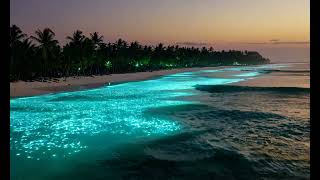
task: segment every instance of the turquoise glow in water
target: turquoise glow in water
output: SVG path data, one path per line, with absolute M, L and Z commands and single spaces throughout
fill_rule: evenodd
M 12 99 L 10 102 L 11 107 L 10 116 L 10 142 L 11 154 L 14 158 L 35 160 L 64 158 L 72 156 L 76 153 L 89 150 L 94 151 L 98 148 L 106 149 L 116 142 L 131 142 L 143 138 L 156 138 L 178 133 L 183 129 L 183 125 L 165 116 L 149 113 L 148 110 L 159 107 L 181 105 L 198 103 L 198 102 L 176 99 L 180 97 L 196 95 L 197 92 L 193 91 L 195 85 L 218 85 L 232 83 L 245 80 L 247 78 L 260 75 L 256 72 L 240 73 L 241 70 L 250 68 L 238 67 L 240 68 L 229 68 L 218 70 L 209 70 L 193 72 L 187 72 L 164 76 L 158 79 L 136 82 L 132 82 L 89 90 L 51 94 L 31 97 Z M 212 78 L 202 75 L 204 73 L 210 73 L 230 71 L 240 71 L 231 78 Z M 97 141 L 98 147 L 94 145 L 93 141 Z
M 275 69 L 287 67 L 290 65 L 286 64 L 266 64 L 268 65 L 252 66 L 238 67 L 230 68 L 226 68 L 223 70 L 228 71 L 254 71 L 266 69 Z
M 252 77 L 257 76 L 261 73 L 257 72 L 247 72 L 249 73 L 244 73 L 235 75 L 235 76 L 240 77 Z

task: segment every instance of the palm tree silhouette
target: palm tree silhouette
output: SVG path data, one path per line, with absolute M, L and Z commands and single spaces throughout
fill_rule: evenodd
M 27 36 L 26 34 L 22 33 L 21 29 L 15 25 L 12 25 L 10 28 L 10 38 L 9 36 L 10 42 L 10 47 L 13 47 L 15 43 L 18 43 L 16 42 L 20 41 Z
M 105 37 L 99 35 L 99 33 L 97 32 L 92 33 L 94 34 L 90 33 L 91 39 L 91 40 L 93 43 L 95 47 L 95 51 L 98 47 L 98 45 L 99 47 L 102 42 L 103 42 L 103 38 Z
M 84 36 L 82 31 L 78 30 L 77 30 L 73 33 L 72 37 L 68 36 L 67 35 L 67 39 L 71 40 L 71 44 L 72 43 L 76 45 L 81 45 L 85 38 L 85 36 Z
M 32 66 L 36 64 L 32 63 L 35 61 L 32 57 L 34 54 L 36 49 L 35 46 L 30 38 L 25 38 L 20 44 L 19 42 L 18 53 L 17 52 L 19 59 L 17 66 L 17 67 L 19 70 L 17 73 L 17 77 L 19 80 L 21 76 L 19 75 L 24 74 L 24 78 L 23 76 L 22 79 L 32 78 L 33 75 Z
M 10 59 L 10 71 L 13 72 L 10 77 L 11 79 L 15 79 L 18 77 L 19 80 L 19 75 L 17 75 L 18 70 L 17 70 L 19 62 L 19 45 L 23 39 L 24 38 L 26 37 L 26 34 L 22 33 L 21 29 L 17 26 L 16 25 L 12 25 L 10 28 L 9 44 L 10 48 L 10 54 L 11 52 Z
M 39 47 L 41 50 L 42 57 L 43 63 L 43 75 L 45 75 L 47 73 L 49 62 L 48 62 L 50 57 L 52 57 L 53 53 L 53 48 L 54 48 L 58 45 L 58 41 L 54 39 L 55 35 L 55 34 L 52 30 L 48 28 L 44 28 L 42 31 L 39 29 L 36 31 L 35 32 L 36 36 L 31 36 L 32 39 L 39 43 Z
M 51 29 L 47 28 L 35 31 L 35 36 L 28 37 L 17 25 L 10 26 L 10 50 L 11 54 L 10 61 L 10 80 L 29 79 L 43 77 L 57 77 L 75 75 L 87 75 L 111 73 L 120 73 L 142 71 L 149 71 L 177 67 L 193 67 L 206 66 L 231 65 L 236 62 L 243 65 L 268 63 L 271 61 L 263 57 L 257 52 L 247 51 L 214 51 L 213 47 L 208 48 L 182 47 L 169 45 L 165 46 L 161 43 L 154 47 L 149 45 L 142 46 L 136 41 L 129 43 L 120 38 L 115 43 L 103 43 L 103 37 L 97 32 L 92 32 L 88 38 L 79 30 L 74 31 L 72 36 L 67 36 L 68 42 L 61 50 L 57 40 L 55 40 L 55 34 Z M 35 40 L 37 45 L 33 44 L 32 40 Z

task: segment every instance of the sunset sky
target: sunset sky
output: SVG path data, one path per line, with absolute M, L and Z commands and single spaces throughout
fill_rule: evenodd
M 75 30 L 80 29 L 87 35 L 91 32 L 97 31 L 104 35 L 106 41 L 114 41 L 118 38 L 122 38 L 128 41 L 136 40 L 144 44 L 153 44 L 161 42 L 173 44 L 177 43 L 183 45 L 189 44 L 203 46 L 212 46 L 218 49 L 241 49 L 256 50 L 276 61 L 286 60 L 284 61 L 304 61 L 309 60 L 310 12 L 310 2 L 306 0 L 90 0 L 10 0 L 10 18 L 11 24 L 16 24 L 26 33 L 30 35 L 38 28 L 49 27 L 53 29 L 61 43 L 67 42 L 65 37 L 69 35 Z

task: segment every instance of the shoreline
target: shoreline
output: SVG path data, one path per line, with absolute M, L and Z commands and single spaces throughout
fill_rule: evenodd
M 49 94 L 54 93 L 76 91 L 98 88 L 108 84 L 111 85 L 119 84 L 128 82 L 148 80 L 158 78 L 162 76 L 167 75 L 186 72 L 190 72 L 202 70 L 210 70 L 221 69 L 225 68 L 236 67 L 237 66 L 217 66 L 213 67 L 204 67 L 186 68 L 182 68 L 166 70 L 161 70 L 149 72 L 139 72 L 131 73 L 115 74 L 96 76 L 87 76 L 67 77 L 65 82 L 64 79 L 66 78 L 56 78 L 60 81 L 56 82 L 41 82 L 35 81 L 31 82 L 19 81 L 10 83 L 10 98 L 18 98 Z M 266 87 L 297 87 L 310 88 L 310 74 L 309 70 L 299 69 L 284 68 L 281 70 L 273 70 L 268 73 L 263 75 L 258 78 L 249 79 L 245 81 L 238 82 L 229 84 L 236 86 L 243 86 Z
M 296 76 L 289 73 L 286 74 L 284 73 L 273 72 L 269 74 L 265 74 L 259 77 L 260 78 L 248 79 L 249 80 L 233 83 L 232 84 L 232 85 L 237 86 L 256 87 L 289 87 L 306 88 L 310 88 L 310 76 L 304 76 L 300 75 Z
M 287 67 L 275 70 L 266 70 L 270 72 L 268 73 L 263 75 L 258 78 L 255 78 L 244 81 L 233 83 L 231 84 L 237 86 L 259 87 L 291 87 L 310 88 L 310 69 L 309 69 L 305 67 L 300 67 L 294 66 L 292 67 Z
M 36 81 L 30 82 L 20 81 L 14 82 L 10 82 L 10 98 L 17 98 L 34 96 L 61 92 L 74 91 L 97 88 L 105 85 L 109 83 L 115 85 L 113 84 L 117 84 L 135 81 L 140 81 L 152 79 L 167 75 L 179 73 L 196 71 L 203 70 L 210 70 L 221 69 L 235 66 L 217 66 L 213 67 L 205 67 L 183 68 L 166 70 L 162 70 L 149 72 L 139 72 L 131 73 L 115 74 L 96 76 L 87 76 L 67 77 L 65 82 L 64 79 L 66 78 L 56 78 L 60 81 L 56 82 L 40 82 Z

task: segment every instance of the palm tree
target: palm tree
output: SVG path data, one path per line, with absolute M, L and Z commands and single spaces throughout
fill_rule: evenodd
M 112 49 L 113 53 L 111 54 L 115 57 L 111 59 L 112 67 L 112 72 L 119 72 L 123 69 L 120 69 L 126 65 L 127 65 L 125 61 L 127 58 L 127 49 L 128 45 L 126 41 L 125 41 L 120 38 L 114 44 L 113 42 Z
M 194 47 L 165 46 L 161 43 L 155 47 L 151 46 L 142 46 L 136 41 L 129 44 L 125 41 L 120 39 L 113 43 L 103 44 L 103 37 L 97 32 L 91 33 L 89 38 L 84 35 L 82 31 L 78 30 L 74 31 L 72 35 L 66 38 L 70 41 L 63 47 L 62 51 L 55 38 L 55 34 L 51 29 L 47 28 L 36 31 L 34 36 L 29 39 L 15 24 L 10 27 L 10 47 L 11 49 L 10 80 L 34 78 L 34 74 L 38 77 L 42 77 L 55 74 L 60 76 L 60 72 L 67 76 L 71 74 L 80 73 L 86 75 L 96 73 L 115 72 L 119 73 L 124 72 L 159 69 L 170 67 L 184 67 L 232 64 L 234 61 L 244 64 L 256 64 L 269 63 L 270 60 L 263 58 L 258 52 L 224 51 L 216 51 L 211 47 L 208 49 L 205 47 L 199 49 Z M 34 40 L 39 44 L 36 48 L 30 39 Z
M 157 47 L 156 46 L 156 50 L 162 51 L 163 49 L 164 51 L 164 47 L 162 43 L 159 43 Z
M 107 46 L 104 42 L 103 44 L 103 39 L 104 37 L 97 32 L 93 32 L 95 33 L 90 33 L 90 39 L 93 45 L 93 56 L 91 60 L 91 75 L 94 70 L 97 74 L 98 71 L 100 75 L 100 70 L 99 66 L 103 67 L 103 65 L 105 62 L 105 56 L 106 52 L 105 51 L 107 50 Z
M 67 39 L 71 40 L 71 43 L 75 44 L 76 46 L 80 46 L 84 40 L 85 38 L 85 36 L 84 36 L 82 31 L 78 30 L 77 30 L 73 33 L 72 37 L 68 36 L 67 35 Z
M 16 42 L 20 41 L 27 36 L 25 35 L 27 34 L 22 33 L 21 29 L 15 25 L 12 25 L 10 28 L 10 47 L 13 47 L 16 43 Z
M 165 51 L 164 45 L 161 43 L 159 43 L 155 48 L 153 54 L 153 64 L 154 68 L 158 69 L 161 68 L 162 68 L 161 65 L 163 59 L 164 53 L 164 49 Z
M 17 72 L 19 72 L 18 68 L 17 67 L 19 63 L 20 59 L 21 60 L 19 52 L 19 47 L 23 40 L 26 36 L 26 34 L 24 34 L 18 26 L 14 25 L 13 24 L 10 28 L 9 47 L 10 45 L 10 71 L 12 72 L 10 78 L 12 79 L 16 79 L 17 77 Z M 19 75 L 18 78 L 19 80 Z
M 70 43 L 71 51 L 72 49 L 71 57 L 75 63 L 81 71 L 81 66 L 83 58 L 83 45 L 86 38 L 81 30 L 77 30 L 73 32 L 72 36 L 67 36 L 67 39 L 71 41 Z M 79 69 L 77 71 L 77 73 L 79 73 Z
M 35 31 L 36 37 L 31 35 L 31 38 L 38 42 L 40 45 L 39 47 L 41 51 L 43 63 L 43 73 L 47 73 L 46 71 L 48 67 L 49 63 L 48 61 L 53 55 L 53 49 L 57 47 L 58 43 L 58 41 L 54 39 L 55 35 L 55 34 L 51 29 L 47 28 L 46 28 L 41 31 L 39 28 L 36 32 Z
M 103 42 L 103 38 L 105 37 L 99 35 L 98 32 L 94 32 L 93 34 L 91 33 L 90 32 L 91 40 L 93 43 L 95 47 L 95 50 L 97 50 L 98 46 Z
M 21 74 L 23 79 L 31 78 L 33 75 L 34 71 L 36 68 L 36 63 L 32 63 L 36 60 L 34 58 L 35 46 L 31 40 L 29 39 L 31 38 L 26 38 L 20 43 L 19 44 L 18 56 L 19 58 L 18 64 L 16 64 L 17 70 L 19 70 L 15 73 L 17 73 L 18 80 L 19 79 Z

